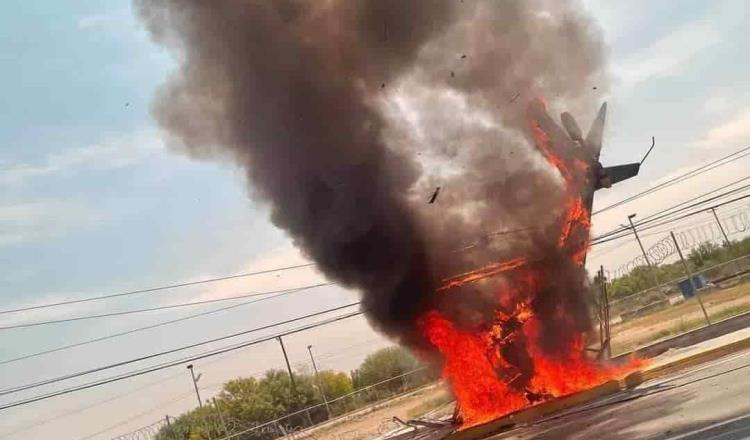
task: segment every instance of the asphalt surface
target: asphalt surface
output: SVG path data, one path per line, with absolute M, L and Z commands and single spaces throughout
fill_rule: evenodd
M 750 350 L 696 367 L 688 371 L 647 382 L 636 388 L 549 416 L 531 425 L 521 427 L 487 438 L 492 440 L 527 439 L 582 439 L 611 440 L 630 439 L 693 440 L 701 439 L 720 440 L 750 439 Z

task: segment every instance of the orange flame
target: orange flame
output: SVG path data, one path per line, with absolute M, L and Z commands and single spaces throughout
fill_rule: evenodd
M 438 291 L 443 291 L 503 273 L 512 272 L 511 278 L 515 285 L 497 293 L 498 299 L 519 298 L 511 312 L 496 309 L 492 323 L 479 328 L 463 329 L 435 309 L 419 317 L 418 325 L 428 342 L 440 352 L 443 358 L 443 376 L 451 385 L 455 395 L 464 428 L 480 424 L 546 400 L 584 390 L 616 377 L 625 375 L 641 362 L 636 360 L 623 367 L 606 366 L 586 357 L 583 333 L 574 334 L 572 339 L 553 356 L 545 352 L 539 345 L 540 322 L 530 306 L 537 293 L 542 274 L 530 264 L 528 258 L 520 257 L 505 261 L 497 262 L 444 280 Z M 551 145 L 549 136 L 535 123 L 531 127 L 537 146 L 549 163 L 559 171 L 566 185 L 565 211 L 560 221 L 558 248 L 577 266 L 583 266 L 589 244 L 590 214 L 581 195 L 588 183 L 590 167 L 588 163 L 576 158 L 567 160 L 557 155 Z M 561 319 L 571 319 L 561 310 Z

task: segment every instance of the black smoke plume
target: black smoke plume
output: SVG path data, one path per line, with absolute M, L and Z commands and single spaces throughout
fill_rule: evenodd
M 155 98 L 154 114 L 177 148 L 196 158 L 229 158 L 244 169 L 253 196 L 269 205 L 273 224 L 285 230 L 297 245 L 330 280 L 360 291 L 370 321 L 391 336 L 413 345 L 420 339 L 414 329 L 416 317 L 429 307 L 440 307 L 460 321 L 472 322 L 492 301 L 492 289 L 506 281 L 499 277 L 455 292 L 447 304 L 434 294 L 442 278 L 492 261 L 549 248 L 555 238 L 545 232 L 561 210 L 562 187 L 559 178 L 530 146 L 524 105 L 534 96 L 544 96 L 550 103 L 590 111 L 606 84 L 602 71 L 602 48 L 597 34 L 576 3 L 551 0 L 460 1 L 456 0 L 266 0 L 136 0 L 137 10 L 155 41 L 171 49 L 180 65 Z M 437 186 L 442 191 L 432 204 L 427 203 Z M 556 293 L 553 287 L 545 293 L 554 302 Z

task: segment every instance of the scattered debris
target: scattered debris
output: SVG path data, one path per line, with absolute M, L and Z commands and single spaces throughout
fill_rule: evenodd
M 382 83 L 381 86 L 381 88 L 385 88 L 385 83 Z
M 428 203 L 431 204 L 433 204 L 436 200 L 440 191 L 441 187 L 439 185 L 435 190 L 430 199 Z
M 593 90 L 597 90 L 597 86 L 593 86 Z
M 455 77 L 455 72 L 453 71 L 451 71 L 450 74 L 451 77 Z
M 512 103 L 516 101 L 520 96 L 520 92 L 517 92 L 511 99 L 509 102 Z
M 393 416 L 392 419 L 393 421 L 402 425 L 406 427 L 410 427 L 411 428 L 415 431 L 418 429 L 417 426 L 415 426 L 410 423 L 403 420 L 396 416 Z
M 466 54 L 462 54 L 461 59 L 464 59 L 468 56 Z
M 429 428 L 442 428 L 451 423 L 444 421 L 433 421 L 417 419 L 412 419 L 406 423 L 411 426 L 417 425 L 415 426 L 421 426 Z
M 125 107 L 129 107 L 130 103 L 128 102 L 126 102 L 125 105 Z

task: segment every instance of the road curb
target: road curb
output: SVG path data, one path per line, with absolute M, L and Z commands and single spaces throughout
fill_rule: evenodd
M 591 400 L 615 393 L 621 390 L 621 385 L 620 381 L 612 380 L 594 387 L 590 389 L 542 403 L 533 407 L 519 411 L 484 424 L 451 433 L 443 440 L 464 440 L 479 439 L 499 432 L 508 427 L 521 423 L 529 422 L 551 413 L 572 407 Z
M 693 366 L 712 361 L 736 352 L 750 348 L 750 337 L 745 339 L 687 356 L 674 361 L 652 367 L 647 367 L 629 374 L 622 379 L 609 381 L 587 390 L 546 402 L 530 408 L 519 411 L 484 424 L 451 433 L 443 440 L 466 440 L 481 439 L 515 425 L 532 421 L 555 412 L 570 408 L 580 404 L 614 394 L 623 390 L 632 388 L 650 380 L 670 374 Z
M 750 348 L 750 337 L 681 358 L 674 361 L 637 371 L 630 374 L 622 380 L 623 388 L 632 388 L 646 381 L 660 377 L 694 366 L 721 358 L 730 354 Z

